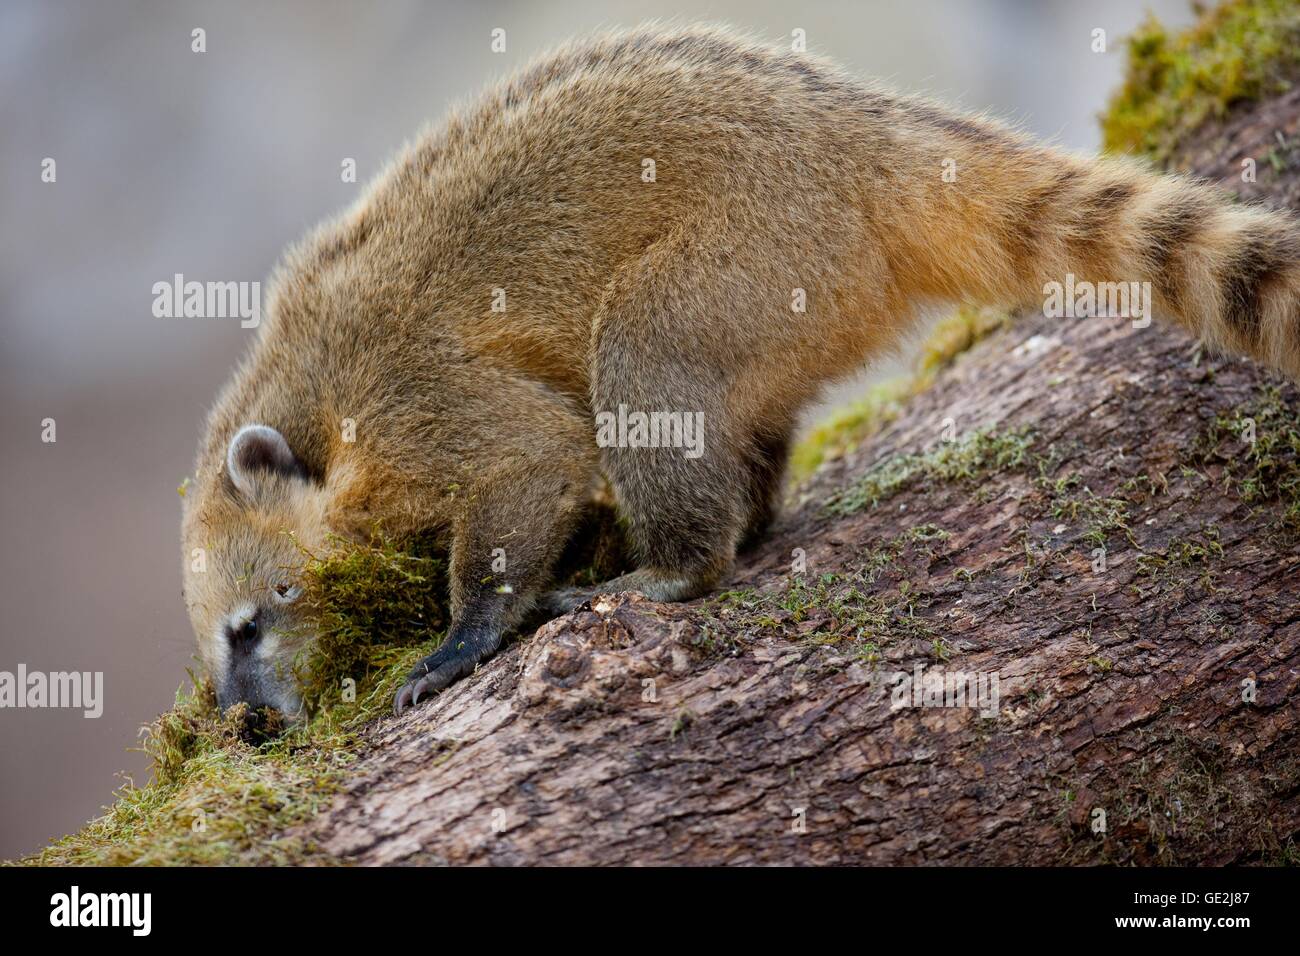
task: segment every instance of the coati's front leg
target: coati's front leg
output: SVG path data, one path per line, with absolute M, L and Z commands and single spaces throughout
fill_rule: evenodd
M 549 454 L 544 461 L 534 449 L 527 453 L 518 452 L 486 470 L 462 490 L 459 507 L 453 519 L 449 570 L 452 623 L 443 645 L 416 666 L 394 698 L 395 714 L 472 672 L 477 664 L 497 650 L 505 633 L 517 626 L 533 607 L 541 588 L 549 582 L 555 562 L 572 534 L 589 491 L 593 468 L 586 442 L 559 442 L 553 430 L 536 438 Z

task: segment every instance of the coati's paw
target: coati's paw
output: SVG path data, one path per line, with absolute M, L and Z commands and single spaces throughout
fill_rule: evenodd
M 637 592 L 653 601 L 664 602 L 674 602 L 688 599 L 706 590 L 706 583 L 700 578 L 688 575 L 671 575 L 645 570 L 637 570 L 609 580 L 593 587 L 567 587 L 547 592 L 539 598 L 537 606 L 553 616 L 558 616 L 574 610 L 602 595 L 613 595 Z
M 458 639 L 452 634 L 439 649 L 418 663 L 408 677 L 408 681 L 396 693 L 393 704 L 394 715 L 399 715 L 409 707 L 414 707 L 422 697 L 442 689 L 473 672 L 477 662 L 491 652 L 483 644 L 471 639 Z
M 539 597 L 537 607 L 550 616 L 557 617 L 575 610 L 593 598 L 597 593 L 588 588 L 568 587 L 549 591 Z

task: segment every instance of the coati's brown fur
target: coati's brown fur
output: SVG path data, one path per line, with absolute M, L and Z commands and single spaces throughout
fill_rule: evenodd
M 1116 160 L 1088 160 L 1038 145 L 998 124 L 874 88 L 813 57 L 774 50 L 707 26 L 664 31 L 651 27 L 584 40 L 541 59 L 408 147 L 349 212 L 292 250 L 277 273 L 261 334 L 211 413 L 184 519 L 186 594 L 201 646 L 223 699 L 298 707 L 284 664 L 296 649 L 292 581 L 298 555 L 283 530 L 310 548 L 338 535 L 441 533 L 450 547 L 453 626 L 446 644 L 419 666 L 395 702 L 398 709 L 470 672 L 546 593 L 553 565 L 601 475 L 610 481 L 640 557 L 639 569 L 594 591 L 639 590 L 658 600 L 683 600 L 710 588 L 729 567 L 738 543 L 769 521 L 796 415 L 821 389 L 898 341 L 924 302 L 1041 303 L 1046 282 L 1152 282 L 1157 309 L 1193 333 L 1296 375 L 1300 370 L 1300 229 L 1288 215 L 1234 204 L 1213 189 Z M 594 414 L 622 407 L 635 411 L 703 412 L 704 454 L 690 459 L 681 448 L 597 448 Z M 552 592 L 541 605 L 559 611 L 587 595 Z M 194 548 L 208 548 L 207 570 L 193 571 Z

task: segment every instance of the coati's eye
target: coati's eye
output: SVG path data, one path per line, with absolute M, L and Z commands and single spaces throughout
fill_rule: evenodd
M 275 594 L 277 602 L 282 603 L 289 603 L 296 599 L 301 593 L 301 588 L 297 586 L 282 582 L 273 586 L 273 590 Z

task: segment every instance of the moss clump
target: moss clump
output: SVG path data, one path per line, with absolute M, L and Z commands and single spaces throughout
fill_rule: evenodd
M 915 526 L 866 554 L 861 569 L 861 574 L 868 583 L 872 583 L 886 570 L 895 566 L 904 553 L 912 549 L 920 550 L 927 558 L 933 559 L 935 553 L 931 544 L 945 541 L 949 536 L 948 532 L 931 523 Z
M 751 588 L 725 592 L 711 599 L 702 609 L 697 646 L 711 656 L 734 652 L 753 631 L 776 633 L 808 644 L 841 647 L 858 659 L 871 664 L 879 662 L 882 649 L 906 639 L 928 645 L 936 655 L 946 654 L 946 645 L 936 635 L 932 624 L 919 613 L 931 603 L 931 596 L 916 589 L 901 567 L 904 555 L 913 554 L 928 564 L 935 559 L 937 546 L 948 538 L 948 533 L 932 524 L 917 525 L 864 555 L 861 563 L 856 569 L 810 577 L 794 573 L 785 588 L 761 592 Z M 886 570 L 892 571 L 897 588 L 876 585 Z
M 1147 155 L 1159 163 L 1166 160 L 1180 140 L 1211 118 L 1223 116 L 1233 104 L 1285 92 L 1300 76 L 1300 5 L 1293 0 L 1231 0 L 1204 13 L 1192 28 L 1173 36 L 1151 15 L 1128 40 L 1128 66 L 1126 79 L 1101 118 L 1105 149 Z
M 317 858 L 316 849 L 303 839 L 282 837 L 287 828 L 306 822 L 330 801 L 351 762 L 359 728 L 388 710 L 392 696 L 416 661 L 436 648 L 446 615 L 444 565 L 441 557 L 415 543 L 407 551 L 379 538 L 365 546 L 336 541 L 327 553 L 308 556 L 302 599 L 310 610 L 318 640 L 306 650 L 296 669 L 303 679 L 308 718 L 286 730 L 275 712 L 249 712 L 243 704 L 220 713 L 210 684 L 191 675 L 192 689 L 177 694 L 175 706 L 143 730 L 143 749 L 154 758 L 152 780 L 142 788 L 128 782 L 102 817 L 23 862 L 42 865 L 282 864 Z
M 915 590 L 907 580 L 901 581 L 897 592 L 874 593 L 866 588 L 873 579 L 862 573 L 826 573 L 811 581 L 796 576 L 784 591 L 760 592 L 750 589 L 728 592 L 712 600 L 706 610 L 710 617 L 701 622 L 697 646 L 711 657 L 733 652 L 744 642 L 746 632 L 762 631 L 778 633 L 811 645 L 843 647 L 865 663 L 879 662 L 882 649 L 902 640 L 916 640 L 935 648 L 937 639 L 932 624 L 918 613 L 930 604 L 930 597 Z
M 146 786 L 123 785 L 107 812 L 81 829 L 22 862 L 37 865 L 163 865 L 284 864 L 311 857 L 313 848 L 303 839 L 276 836 L 296 824 L 303 823 L 323 807 L 340 785 L 349 757 L 345 735 L 304 727 L 265 740 L 258 731 L 258 720 L 241 706 L 220 714 L 209 684 L 197 680 L 189 692 L 177 694 L 175 707 L 143 730 L 143 749 L 155 758 L 154 779 Z
M 1010 313 L 1003 309 L 983 308 L 965 305 L 938 323 L 922 346 L 917 361 L 917 369 L 920 389 L 926 387 L 934 374 L 951 363 L 957 356 L 967 351 L 981 340 L 1008 325 L 1011 320 Z
M 391 542 L 377 536 L 369 545 L 354 545 L 339 541 L 324 555 L 309 554 L 304 576 L 304 602 L 310 610 L 315 641 L 297 665 L 297 676 L 309 715 L 330 707 L 368 715 L 373 711 L 375 690 L 388 691 L 374 679 L 399 663 L 413 664 L 410 647 L 424 645 L 445 625 L 446 561 L 430 548 L 417 546 L 401 551 Z
M 1048 496 L 1048 511 L 1053 519 L 1082 527 L 1084 540 L 1097 547 L 1104 547 L 1110 535 L 1115 532 L 1121 532 L 1132 541 L 1132 534 L 1128 524 L 1128 502 L 1121 496 L 1098 496 L 1088 486 L 1074 491 L 1080 479 L 1078 475 L 1071 474 L 1053 479 L 1040 476 L 1039 485 Z
M 1137 558 L 1137 572 L 1158 590 L 1163 587 L 1176 584 L 1189 571 L 1195 572 L 1197 582 L 1209 591 L 1214 588 L 1213 562 L 1224 555 L 1224 550 L 1219 540 L 1219 532 L 1216 526 L 1208 525 L 1195 535 L 1176 538 L 1160 551 L 1145 553 Z M 1138 595 L 1145 597 L 1150 593 L 1145 594 L 1138 588 Z
M 790 457 L 788 477 L 791 486 L 798 486 L 808 479 L 823 462 L 832 460 L 852 450 L 897 417 L 906 402 L 929 386 L 938 372 L 979 341 L 1009 323 L 1010 315 L 1004 310 L 964 306 L 938 323 L 922 345 L 912 374 L 895 377 L 873 385 L 863 397 L 836 411 L 810 431 L 793 449 Z
M 1284 509 L 1279 523 L 1290 533 L 1300 532 L 1300 435 L 1294 403 L 1287 403 L 1279 386 L 1266 386 L 1254 401 L 1216 417 L 1201 437 L 1197 451 L 1204 464 L 1223 464 L 1225 490 L 1234 491 L 1245 503 L 1262 505 L 1278 502 Z
M 785 594 L 777 599 L 778 606 L 787 611 L 796 625 L 811 625 L 798 627 L 803 639 L 819 644 L 839 645 L 848 641 L 863 659 L 872 663 L 879 659 L 879 649 L 900 640 L 917 640 L 932 644 L 935 637 L 932 625 L 916 613 L 931 603 L 929 597 L 914 590 L 908 581 L 902 581 L 897 594 L 869 593 L 861 588 L 866 579 L 861 575 L 845 575 L 826 573 L 810 583 L 801 578 L 794 579 Z
M 1199 535 L 1175 539 L 1161 552 L 1144 554 L 1138 558 L 1137 565 L 1140 573 L 1153 576 L 1172 568 L 1191 568 L 1208 564 L 1214 559 L 1223 556 L 1224 550 L 1219 541 L 1219 533 L 1217 527 L 1210 525 L 1203 529 Z
M 800 484 L 813 474 L 823 462 L 837 458 L 857 447 L 860 442 L 874 434 L 899 414 L 905 401 L 914 393 L 912 380 L 905 377 L 898 377 L 873 385 L 863 397 L 836 411 L 810 431 L 792 450 L 789 465 L 789 480 L 795 485 Z
M 991 429 L 981 429 L 956 442 L 946 442 L 926 453 L 895 456 L 875 466 L 848 488 L 834 494 L 825 506 L 833 514 L 848 515 L 876 505 L 909 487 L 936 482 L 971 481 L 1002 470 L 1018 468 L 1025 463 L 1033 441 L 1026 428 L 1001 432 Z

